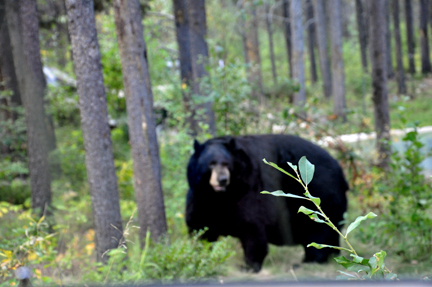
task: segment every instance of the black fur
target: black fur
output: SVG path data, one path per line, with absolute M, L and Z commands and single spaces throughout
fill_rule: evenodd
M 306 248 L 307 244 L 313 242 L 339 246 L 339 235 L 326 225 L 314 222 L 303 214 L 296 214 L 301 205 L 312 209 L 316 209 L 308 201 L 260 194 L 264 190 L 270 191 L 281 190 L 287 193 L 302 195 L 304 191 L 299 183 L 275 169 L 263 163 L 263 158 L 276 163 L 288 172 L 293 172 L 286 162 L 290 162 L 297 165 L 300 158 L 304 156 L 315 165 L 315 175 L 308 188 L 312 195 L 321 199 L 323 210 L 336 225 L 343 221 L 343 214 L 347 208 L 346 192 L 349 188 L 339 164 L 323 149 L 312 143 L 295 136 L 285 135 L 254 135 L 248 136 L 214 138 L 201 145 L 196 140 L 194 146 L 195 152 L 189 160 L 187 175 L 190 188 L 187 195 L 186 222 L 190 232 L 208 227 L 202 238 L 215 242 L 219 236 L 231 236 L 239 238 L 243 247 L 247 266 L 258 273 L 268 252 L 268 243 L 279 245 L 287 245 L 302 244 L 305 249 L 305 262 L 325 262 L 334 249 L 324 249 Z M 214 162 L 228 164 L 231 176 L 230 183 L 225 192 L 215 192 L 209 184 L 210 174 L 210 164 Z

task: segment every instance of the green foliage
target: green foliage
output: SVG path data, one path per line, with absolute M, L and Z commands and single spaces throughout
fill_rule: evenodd
M 376 184 L 371 192 L 383 195 L 386 200 L 386 209 L 389 211 L 382 214 L 380 221 L 370 225 L 369 231 L 364 232 L 365 236 L 364 240 L 374 239 L 375 243 L 384 244 L 408 261 L 413 259 L 420 260 L 429 259 L 432 252 L 432 234 L 429 229 L 432 224 L 431 208 L 432 198 L 432 188 L 422 172 L 421 163 L 427 155 L 423 154 L 421 150 L 424 145 L 419 139 L 417 129 L 418 125 L 416 122 L 402 139 L 406 150 L 402 152 L 396 151 L 392 154 L 391 168 L 386 177 L 381 181 Z M 379 230 L 381 235 L 376 237 L 377 230 Z
M 36 277 L 46 283 L 50 281 L 50 278 L 41 276 L 41 269 L 40 264 L 47 264 L 43 267 L 47 267 L 53 263 L 56 252 L 55 248 L 56 244 L 55 234 L 49 233 L 47 224 L 44 217 L 37 220 L 32 217 L 31 210 L 21 211 L 20 206 L 15 205 L 10 205 L 4 202 L 0 202 L 0 220 L 10 221 L 12 217 L 17 217 L 20 222 L 20 225 L 2 225 L 2 231 L 6 231 L 6 228 L 10 228 L 7 233 L 3 233 L 0 239 L 0 260 L 1 264 L 0 273 L 0 286 L 3 281 L 8 285 L 15 284 L 15 270 L 20 267 L 26 266 L 31 268 Z
M 327 248 L 331 248 L 349 252 L 353 260 L 350 260 L 343 256 L 334 258 L 337 263 L 349 271 L 354 272 L 354 274 L 338 271 L 343 275 L 337 276 L 337 279 L 348 280 L 382 279 L 391 280 L 397 279 L 397 275 L 392 273 L 385 266 L 384 259 L 387 255 L 385 251 L 378 252 L 368 259 L 359 256 L 348 240 L 348 234 L 356 228 L 364 220 L 376 217 L 374 213 L 370 212 L 364 216 L 360 216 L 348 226 L 346 234 L 342 234 L 326 215 L 320 206 L 320 199 L 312 196 L 308 190 L 308 185 L 313 178 L 314 170 L 314 166 L 303 156 L 299 161 L 298 167 L 288 162 L 288 165 L 292 168 L 296 175 L 295 176 L 283 170 L 274 163 L 268 162 L 264 159 L 265 163 L 281 171 L 294 179 L 302 185 L 305 191 L 304 197 L 292 194 L 285 194 L 281 191 L 270 192 L 264 191 L 260 193 L 265 194 L 269 194 L 277 196 L 282 196 L 307 200 L 313 202 L 318 211 L 311 210 L 302 206 L 299 208 L 298 213 L 304 213 L 312 220 L 318 223 L 327 224 L 344 239 L 349 248 L 320 244 L 314 242 L 307 245 L 307 247 L 313 247 L 318 249 Z
M 208 280 L 217 276 L 224 275 L 226 271 L 224 264 L 227 259 L 233 256 L 234 252 L 228 249 L 226 239 L 214 243 L 210 243 L 199 239 L 203 231 L 196 234 L 191 238 L 178 239 L 170 244 L 166 242 L 151 243 L 148 232 L 144 248 L 140 247 L 137 239 L 127 247 L 124 244 L 117 249 L 111 250 L 108 254 L 110 257 L 107 265 L 98 265 L 97 271 L 91 271 L 83 278 L 85 281 L 106 282 L 114 283 L 119 282 L 125 283 L 156 282 L 161 283 Z
M 52 115 L 56 125 L 61 126 L 79 126 L 80 121 L 79 102 L 79 98 L 76 92 L 75 88 L 69 86 L 59 85 L 58 86 L 52 85 L 48 86 L 47 98 L 50 102 L 48 112 Z

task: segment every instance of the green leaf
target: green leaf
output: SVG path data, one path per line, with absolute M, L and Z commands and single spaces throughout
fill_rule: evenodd
M 269 165 L 283 173 L 289 176 L 298 181 L 299 181 L 299 179 L 281 168 L 276 164 L 272 162 L 268 162 L 264 157 L 263 162 L 268 165 Z
M 312 196 L 308 191 L 303 194 L 318 206 L 320 206 L 320 202 L 321 202 L 320 198 Z
M 361 221 L 365 221 L 364 220 L 373 218 L 377 216 L 377 215 L 372 212 L 369 212 L 367 215 L 363 216 L 356 217 L 358 218 L 348 226 L 347 231 L 345 237 L 361 223 Z
M 293 198 L 306 199 L 307 201 L 307 198 L 300 196 L 288 193 L 284 193 L 283 191 L 279 190 L 273 192 L 263 191 L 262 190 L 261 194 L 270 194 L 274 196 L 278 196 L 289 197 Z
M 288 165 L 296 172 L 297 172 L 297 166 L 292 164 L 293 163 L 287 162 Z
M 338 270 L 339 273 L 344 274 L 341 276 L 336 276 L 336 280 L 352 280 L 353 278 L 357 279 L 357 277 L 351 274 Z
M 353 262 L 357 263 L 362 265 L 369 266 L 369 260 L 354 254 L 350 254 L 351 257 L 353 257 Z
M 339 256 L 334 258 L 337 263 L 345 268 L 350 271 L 358 273 L 361 272 L 370 272 L 370 268 L 369 266 L 365 266 L 361 264 L 351 261 L 343 256 Z
M 331 248 L 340 250 L 344 250 L 350 252 L 351 252 L 351 250 L 341 247 L 337 246 L 333 246 L 329 245 L 314 243 L 315 242 L 308 244 L 307 247 L 314 247 L 318 249 L 327 248 Z M 335 259 L 336 261 L 336 258 Z
M 311 181 L 313 177 L 315 168 L 314 165 L 309 162 L 305 156 L 304 156 L 299 160 L 299 164 L 300 174 L 302 179 L 306 186 L 307 185 L 311 182 Z
M 298 211 L 299 214 L 301 212 L 307 215 L 309 215 L 317 212 L 315 211 L 314 211 L 304 207 L 305 206 L 301 206 Z

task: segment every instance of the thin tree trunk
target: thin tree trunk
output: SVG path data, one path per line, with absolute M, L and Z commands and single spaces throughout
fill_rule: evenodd
M 405 13 L 406 21 L 407 43 L 408 48 L 409 68 L 409 73 L 414 74 L 416 72 L 414 59 L 415 49 L 414 31 L 413 24 L 413 15 L 412 0 L 405 0 Z
M 360 47 L 361 55 L 362 67 L 364 72 L 367 72 L 368 68 L 367 48 L 368 44 L 368 29 L 366 21 L 366 14 L 364 10 L 362 0 L 357 0 L 355 1 L 356 7 L 356 16 L 358 32 Z
M 187 119 L 187 124 L 191 131 L 198 131 L 198 123 L 195 119 L 195 111 L 191 105 L 191 92 L 193 81 L 192 64 L 190 52 L 189 22 L 188 16 L 188 12 L 186 8 L 186 0 L 173 0 L 174 15 L 175 17 L 176 35 L 179 51 L 180 69 L 181 83 L 184 106 L 189 115 Z
M 78 85 L 79 102 L 81 115 L 81 125 L 83 133 L 86 156 L 86 164 L 88 180 L 92 203 L 93 215 L 96 233 L 95 237 L 97 261 L 107 262 L 107 256 L 103 256 L 106 251 L 116 248 L 122 243 L 123 230 L 120 212 L 118 189 L 112 150 L 112 145 L 108 119 L 107 106 L 97 34 L 95 24 L 93 1 L 85 0 L 66 0 L 66 5 L 68 17 L 69 31 L 72 45 L 74 66 Z
M 272 71 L 272 75 L 274 84 L 278 83 L 277 82 L 277 75 L 275 61 L 274 49 L 273 38 L 272 19 L 272 15 L 270 15 L 270 6 L 267 2 L 265 5 L 266 17 L 266 26 L 268 34 L 269 41 L 270 57 Z
M 385 36 L 386 40 L 386 45 L 387 53 L 386 51 L 387 59 L 387 74 L 389 79 L 393 79 L 395 74 L 394 71 L 392 61 L 392 55 L 391 40 L 390 19 L 390 9 L 389 0 L 384 0 L 385 2 L 385 14 L 386 24 L 385 22 L 386 28 Z
M 345 85 L 344 64 L 343 60 L 342 45 L 342 38 L 341 15 L 341 7 L 340 0 L 329 0 L 330 8 L 331 41 L 332 81 L 332 86 L 334 105 L 334 113 L 345 122 L 346 120 L 346 116 Z
M 302 9 L 301 0 L 291 0 L 290 7 L 290 14 L 292 17 L 291 29 L 292 41 L 292 58 L 293 80 L 297 81 L 300 87 L 299 91 L 294 94 L 294 105 L 301 107 L 304 107 L 306 100 L 305 80 L 304 67 L 304 38 L 303 34 L 302 13 Z
M 403 65 L 402 52 L 402 47 L 400 30 L 399 9 L 399 0 L 392 0 L 394 25 L 394 33 L 396 50 L 397 70 L 397 74 L 398 90 L 399 94 L 406 94 L 407 91 L 405 81 L 405 77 Z
M 253 2 L 243 1 L 242 6 L 248 15 L 244 24 L 244 36 L 243 41 L 244 49 L 246 54 L 245 61 L 248 66 L 248 71 L 249 81 L 252 85 L 252 97 L 259 101 L 262 106 L 264 104 L 264 100 L 262 80 L 261 65 L 261 60 L 259 47 L 258 30 L 258 23 L 256 15 L 256 9 Z
M 0 0 L 0 61 L 0 65 L 3 77 L 5 88 L 11 91 L 12 95 L 10 99 L 10 104 L 13 106 L 21 106 L 22 104 L 21 97 L 19 91 L 18 81 L 17 76 L 15 70 L 13 58 L 13 52 L 11 44 L 11 39 L 9 35 L 8 27 L 8 23 L 6 17 L 6 0 Z M 7 118 L 16 119 L 16 115 L 11 115 Z
M 314 12 L 316 23 L 316 34 L 319 53 L 321 76 L 322 77 L 324 94 L 326 98 L 330 98 L 332 92 L 331 81 L 332 83 L 331 76 L 328 54 L 327 40 L 326 31 L 327 31 L 326 26 L 325 16 L 324 9 L 324 0 L 312 0 L 314 8 Z
M 196 95 L 205 96 L 199 86 L 201 78 L 208 76 L 208 72 L 206 71 L 205 67 L 208 62 L 208 49 L 206 40 L 207 28 L 206 19 L 205 0 L 187 0 L 187 6 L 189 21 L 190 50 L 192 63 L 193 83 L 193 90 Z M 197 107 L 198 110 L 202 109 L 205 113 L 205 118 L 199 120 L 208 125 L 210 134 L 215 135 L 216 131 L 215 115 L 212 109 L 212 102 L 208 101 Z
M 285 40 L 287 51 L 288 64 L 289 72 L 289 77 L 293 79 L 293 73 L 292 64 L 293 66 L 292 57 L 292 40 L 291 29 L 290 8 L 290 4 L 289 0 L 283 0 L 282 7 L 282 11 L 284 19 L 284 30 Z
M 37 15 L 36 4 L 35 0 L 7 0 L 7 17 L 9 32 L 11 39 L 15 69 L 17 75 L 19 87 L 25 109 L 27 132 L 27 143 L 29 163 L 31 194 L 31 207 L 41 216 L 48 209 L 48 215 L 51 202 L 51 185 L 48 156 L 48 132 L 44 107 L 44 99 L 46 84 L 42 69 L 40 53 L 38 21 Z
M 311 0 L 306 0 L 305 4 L 306 6 L 307 20 L 308 44 L 308 48 L 310 64 L 310 74 L 312 83 L 316 83 L 318 80 L 314 50 L 316 37 L 315 34 L 315 22 L 314 13 L 312 5 Z
M 152 87 L 147 87 L 143 69 L 148 69 L 146 60 L 144 56 L 145 47 L 139 2 L 138 0 L 114 0 L 114 7 L 118 41 L 122 65 L 123 82 L 124 82 L 127 105 L 128 122 L 134 173 L 134 187 L 138 211 L 138 217 L 140 229 L 140 239 L 143 243 L 149 231 L 152 238 L 158 241 L 167 231 L 164 203 L 160 177 L 153 171 L 160 170 L 159 158 L 155 163 L 151 156 L 151 145 L 150 140 L 157 140 L 152 103 L 152 94 L 147 93 Z
M 388 98 L 387 85 L 387 71 L 386 40 L 382 35 L 385 35 L 386 26 L 385 22 L 385 0 L 367 0 L 370 8 L 370 42 L 372 70 L 372 80 L 373 96 L 372 96 L 374 107 L 375 128 L 377 136 L 376 140 L 378 155 L 378 166 L 384 168 L 388 168 L 391 154 L 390 139 L 390 119 Z
M 432 68 L 431 66 L 429 46 L 428 39 L 428 21 L 429 13 L 428 8 L 429 4 L 429 0 L 420 0 L 420 38 L 421 56 L 422 70 L 422 74 L 426 74 L 432 72 Z

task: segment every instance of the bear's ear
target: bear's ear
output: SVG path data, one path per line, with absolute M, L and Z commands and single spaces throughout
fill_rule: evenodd
M 228 142 L 227 146 L 229 150 L 235 151 L 236 149 L 237 151 L 237 146 L 236 142 L 234 138 L 231 138 Z
M 202 146 L 201 145 L 195 138 L 194 140 L 194 148 L 195 152 L 199 152 L 200 151 Z

